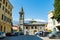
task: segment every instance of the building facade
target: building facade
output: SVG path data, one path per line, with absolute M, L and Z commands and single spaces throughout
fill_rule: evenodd
M 45 27 L 46 23 L 45 23 L 34 21 L 30 20 L 32 21 L 27 22 L 29 23 L 24 23 L 24 32 L 25 36 L 26 34 L 30 35 L 34 35 L 36 32 L 45 31 Z
M 49 30 L 53 31 L 53 30 L 55 27 L 58 32 L 58 28 L 55 26 L 59 24 L 58 23 L 55 19 L 52 19 L 54 15 L 54 11 L 50 11 L 48 14 L 48 21 L 47 30 Z
M 17 25 L 15 25 L 12 27 L 13 31 L 14 32 L 19 32 L 19 26 Z
M 10 0 L 0 0 L 0 31 L 4 32 L 8 33 L 6 32 L 11 32 L 11 30 L 12 24 L 11 26 L 12 22 L 12 9 L 13 7 L 9 1 Z

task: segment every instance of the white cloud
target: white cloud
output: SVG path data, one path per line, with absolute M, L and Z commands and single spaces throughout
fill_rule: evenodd
M 12 23 L 13 21 L 13 25 L 18 25 L 19 24 L 19 20 L 20 19 L 17 18 L 13 19 Z
M 25 21 L 29 21 L 33 19 L 26 18 L 28 19 L 25 19 Z

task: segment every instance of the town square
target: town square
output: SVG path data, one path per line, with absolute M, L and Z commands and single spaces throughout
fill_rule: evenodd
M 0 40 L 60 40 L 60 0 L 0 0 Z

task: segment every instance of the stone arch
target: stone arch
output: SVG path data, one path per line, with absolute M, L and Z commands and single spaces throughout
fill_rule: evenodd
M 36 32 L 38 31 L 36 30 L 34 30 L 34 35 L 35 33 Z

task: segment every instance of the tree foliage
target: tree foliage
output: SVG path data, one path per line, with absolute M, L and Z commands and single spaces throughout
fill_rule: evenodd
M 54 17 L 59 23 L 60 21 L 60 0 L 54 0 Z

